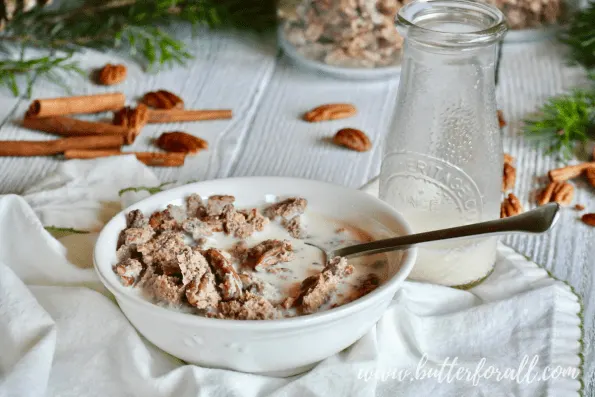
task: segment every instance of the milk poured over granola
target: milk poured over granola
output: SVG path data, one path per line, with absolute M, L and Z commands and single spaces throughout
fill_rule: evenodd
M 291 241 L 295 258 L 291 262 L 280 264 L 269 272 L 259 272 L 252 276 L 269 284 L 273 288 L 267 288 L 264 292 L 264 297 L 273 302 L 279 303 L 287 296 L 299 290 L 299 286 L 303 280 L 320 272 L 324 266 L 324 255 L 320 249 L 305 244 L 306 241 L 328 250 L 334 249 L 364 242 L 371 241 L 371 237 L 365 233 L 340 221 L 332 219 L 313 213 L 307 213 L 302 216 L 302 224 L 306 234 L 303 239 L 297 239 L 289 236 L 287 231 L 280 222 L 271 222 L 262 232 L 258 232 L 245 239 L 248 246 L 253 246 L 268 239 L 285 240 Z M 344 280 L 339 283 L 337 291 L 323 307 L 327 308 L 342 303 L 358 291 L 358 281 L 372 273 L 377 275 L 381 281 L 387 278 L 386 254 L 378 254 L 365 257 L 353 258 L 348 261 L 354 268 L 353 273 L 348 280 Z M 226 250 L 232 250 L 238 239 L 228 235 L 218 234 L 206 238 L 205 247 L 211 247 Z
M 244 320 L 269 319 L 308 314 L 346 304 L 369 293 L 387 278 L 388 264 L 385 253 L 348 260 L 342 257 L 326 258 L 321 250 L 305 243 L 309 242 L 328 250 L 372 240 L 369 235 L 356 227 L 307 211 L 307 200 L 296 197 L 252 208 L 236 208 L 234 196 L 214 195 L 206 200 L 195 194 L 188 197 L 185 206 L 172 205 L 147 217 L 136 209 L 127 214 L 127 227 L 120 236 L 114 270 L 124 285 L 133 287 L 145 297 L 155 303 L 170 308 L 212 317 Z

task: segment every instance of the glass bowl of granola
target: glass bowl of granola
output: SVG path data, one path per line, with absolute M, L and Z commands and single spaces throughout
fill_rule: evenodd
M 217 180 L 190 184 L 154 195 L 121 212 L 106 225 L 98 238 L 94 252 L 95 268 L 104 285 L 112 292 L 125 315 L 143 336 L 163 350 L 187 362 L 203 366 L 276 376 L 288 376 L 305 371 L 317 363 L 349 346 L 366 333 L 380 318 L 403 281 L 411 271 L 415 258 L 416 250 L 349 258 L 330 258 L 326 263 L 322 251 L 305 243 L 312 242 L 327 249 L 410 233 L 408 225 L 389 205 L 363 192 L 321 182 L 289 178 L 254 177 Z
M 403 40 L 395 26 L 395 18 L 398 11 L 407 0 L 281 0 L 278 7 L 279 26 L 278 31 L 279 44 L 287 56 L 301 66 L 338 77 L 357 79 L 376 79 L 398 77 L 400 70 L 400 54 Z

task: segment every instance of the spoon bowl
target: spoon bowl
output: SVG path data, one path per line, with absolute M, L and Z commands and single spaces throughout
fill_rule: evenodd
M 349 246 L 330 251 L 310 242 L 305 242 L 305 244 L 316 247 L 326 254 L 325 262 L 334 257 L 352 257 L 408 249 L 415 245 L 430 242 L 470 237 L 519 233 L 543 233 L 551 229 L 558 220 L 560 206 L 556 203 L 550 203 L 519 215 L 501 219 L 415 234 L 408 235 Z

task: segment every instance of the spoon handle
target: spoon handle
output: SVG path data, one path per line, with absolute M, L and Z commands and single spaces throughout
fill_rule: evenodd
M 338 249 L 333 252 L 331 256 L 355 256 L 407 249 L 415 245 L 422 243 L 468 237 L 492 235 L 520 232 L 533 233 L 542 233 L 550 229 L 558 219 L 559 205 L 554 202 L 517 216 L 474 224 L 427 232 L 380 240 L 368 243 L 359 244 Z

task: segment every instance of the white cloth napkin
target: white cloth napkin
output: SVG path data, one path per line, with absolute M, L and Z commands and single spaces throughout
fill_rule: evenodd
M 135 331 L 107 291 L 101 285 L 92 268 L 91 251 L 96 234 L 73 234 L 56 241 L 42 225 L 95 229 L 118 209 L 118 190 L 130 186 L 158 187 L 156 176 L 132 157 L 65 162 L 57 172 L 28 191 L 24 197 L 10 195 L 0 196 L 0 397 L 72 396 L 177 396 L 325 396 L 535 396 L 570 397 L 579 395 L 581 335 L 580 302 L 567 285 L 553 279 L 542 269 L 506 247 L 501 246 L 495 271 L 483 284 L 468 291 L 411 282 L 406 282 L 379 323 L 350 348 L 324 361 L 308 373 L 287 380 L 187 365 L 154 347 Z M 143 188 L 122 193 L 127 205 L 155 190 Z M 548 381 L 537 379 L 546 368 L 575 371 Z M 476 372 L 487 375 L 490 367 L 508 374 L 507 378 L 472 376 Z M 468 379 L 457 380 L 456 375 L 465 369 L 470 370 Z M 515 378 L 509 371 L 522 368 Z M 536 356 L 538 361 L 528 370 Z

